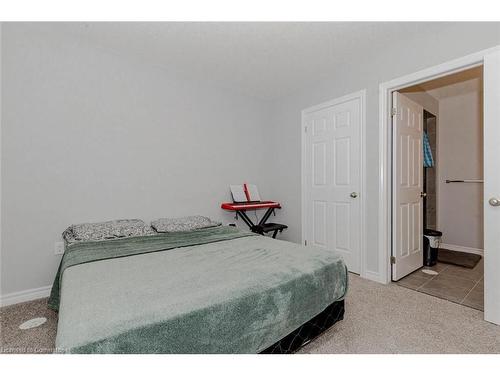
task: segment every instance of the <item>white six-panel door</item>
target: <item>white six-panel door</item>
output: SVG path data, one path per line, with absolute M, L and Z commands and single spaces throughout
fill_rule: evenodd
M 423 185 L 423 149 L 422 145 L 423 127 L 423 107 L 398 92 L 393 92 L 393 107 L 395 111 L 392 122 L 393 130 L 393 141 L 394 145 L 393 158 L 394 173 L 393 180 L 393 252 L 392 279 L 396 281 L 421 267 L 423 263 L 423 207 L 421 194 Z
M 305 238 L 307 245 L 312 245 L 335 251 L 344 258 L 350 272 L 360 273 L 361 215 L 360 193 L 361 189 L 361 131 L 362 109 L 361 96 L 351 99 L 310 111 L 305 112 L 303 118 L 305 134 L 304 166 L 305 182 L 304 206 L 305 212 Z

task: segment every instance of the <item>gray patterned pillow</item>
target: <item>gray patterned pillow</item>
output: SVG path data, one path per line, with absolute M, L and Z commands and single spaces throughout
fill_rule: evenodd
M 72 228 L 70 225 L 62 234 L 62 236 L 67 245 L 70 245 L 76 242 L 78 242 L 75 238 L 73 234 Z
M 213 221 L 208 217 L 196 215 L 197 216 L 191 216 L 176 218 L 162 218 L 152 221 L 151 226 L 158 232 L 182 232 L 218 226 L 222 223 Z
M 123 237 L 142 236 L 154 234 L 154 231 L 141 220 L 137 219 L 125 219 L 94 223 L 87 223 L 72 225 L 63 233 L 63 238 L 69 243 L 84 241 L 97 241 Z

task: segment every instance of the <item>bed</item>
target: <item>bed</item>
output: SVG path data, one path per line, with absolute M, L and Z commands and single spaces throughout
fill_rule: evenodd
M 181 233 L 171 233 L 74 244 L 67 248 L 60 265 L 49 301 L 50 306 L 59 311 L 56 350 L 62 353 L 290 353 L 344 316 L 344 300 L 347 289 L 347 270 L 342 259 L 332 251 L 303 246 L 258 235 L 232 227 L 220 226 Z

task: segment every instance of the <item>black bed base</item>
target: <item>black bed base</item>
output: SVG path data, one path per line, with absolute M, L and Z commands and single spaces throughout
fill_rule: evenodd
M 285 337 L 261 352 L 260 354 L 288 354 L 293 353 L 332 326 L 338 321 L 343 320 L 344 314 L 344 299 L 333 303 L 320 313 Z

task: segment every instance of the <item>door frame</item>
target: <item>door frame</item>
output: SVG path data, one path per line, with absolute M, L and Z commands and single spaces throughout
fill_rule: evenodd
M 391 133 L 392 92 L 403 88 L 479 66 L 484 65 L 485 57 L 500 50 L 500 45 L 484 50 L 429 68 L 379 84 L 379 218 L 379 255 L 379 281 L 386 284 L 391 282 L 391 269 L 390 258 L 392 254 L 392 151 L 393 147 Z M 495 286 L 485 284 L 485 292 Z M 488 261 L 500 261 L 500 254 L 494 259 Z M 500 118 L 497 118 L 495 122 L 500 124 Z M 488 92 L 484 91 L 482 95 L 487 96 Z M 485 310 L 485 315 L 489 314 Z
M 301 243 L 305 245 L 306 237 L 306 224 L 307 220 L 306 213 L 306 131 L 305 116 L 310 113 L 355 99 L 360 99 L 360 110 L 361 114 L 360 119 L 361 123 L 360 135 L 361 139 L 360 148 L 360 161 L 361 165 L 360 176 L 360 212 L 361 216 L 360 231 L 361 235 L 359 260 L 360 264 L 360 276 L 369 278 L 367 274 L 366 259 L 366 171 L 365 167 L 366 145 L 366 88 L 359 91 L 342 96 L 305 109 L 301 111 L 301 228 Z

